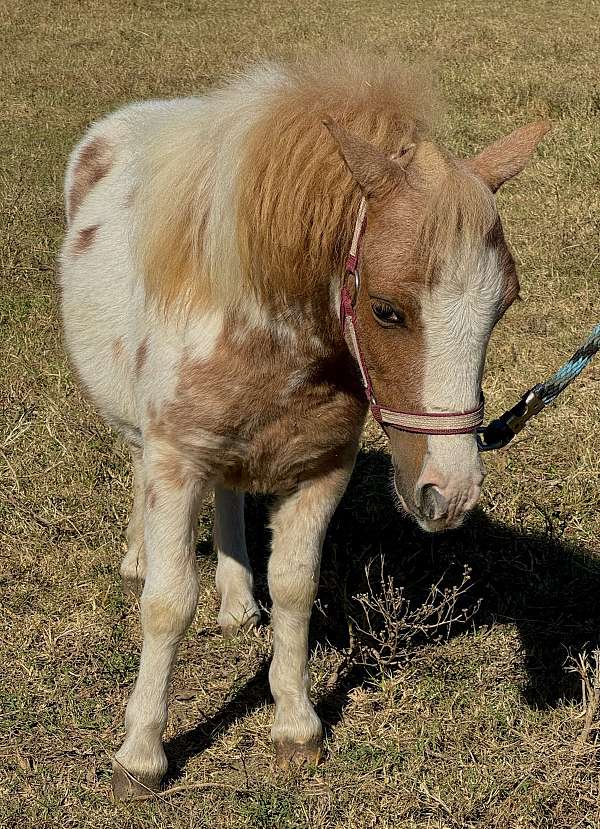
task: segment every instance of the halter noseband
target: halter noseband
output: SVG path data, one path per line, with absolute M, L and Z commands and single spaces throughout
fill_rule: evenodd
M 462 412 L 403 412 L 386 408 L 378 404 L 375 395 L 366 364 L 359 343 L 356 314 L 353 302 L 344 280 L 341 290 L 340 303 L 340 323 L 345 340 L 359 367 L 363 385 L 373 417 L 382 425 L 388 425 L 407 432 L 436 435 L 455 435 L 475 432 L 484 420 L 484 402 L 482 393 L 480 405 L 474 409 Z M 366 201 L 363 197 L 360 204 L 350 251 L 346 263 L 346 276 L 353 276 L 355 283 L 355 299 L 358 295 L 360 284 L 360 276 L 358 268 L 358 260 L 361 240 L 366 226 Z

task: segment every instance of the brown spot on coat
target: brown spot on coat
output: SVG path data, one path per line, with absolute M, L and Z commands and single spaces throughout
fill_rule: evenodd
M 78 256 L 88 251 L 94 243 L 99 227 L 99 225 L 92 225 L 78 231 L 72 246 L 71 251 L 73 255 Z
M 503 275 L 503 288 L 501 298 L 501 305 L 498 314 L 499 319 L 519 296 L 520 286 L 516 266 L 510 249 L 505 239 L 501 222 L 499 216 L 493 227 L 490 231 L 487 237 L 487 243 L 496 250 L 499 259 L 500 269 Z
M 106 139 L 99 136 L 89 141 L 81 150 L 75 164 L 71 186 L 67 196 L 67 216 L 69 224 L 72 223 L 77 211 L 92 188 L 110 171 L 112 160 L 112 150 Z
M 153 509 L 155 507 L 157 499 L 157 495 L 155 483 L 150 482 L 146 488 L 145 495 L 145 501 L 146 505 L 149 509 Z
M 135 358 L 135 364 L 134 366 L 136 379 L 138 379 L 147 360 L 149 340 L 146 336 L 136 349 Z
M 159 463 L 159 473 L 161 481 L 176 489 L 180 489 L 190 480 L 190 476 L 187 472 L 183 460 L 178 457 L 176 453 L 172 455 L 168 455 Z
M 126 196 L 124 202 L 124 207 L 127 209 L 131 209 L 135 204 L 137 198 L 139 186 L 135 186 Z
M 184 360 L 180 366 L 175 399 L 163 405 L 146 429 L 145 439 L 158 441 L 169 448 L 169 464 L 159 474 L 168 476 L 174 486 L 179 486 L 192 476 L 216 475 L 226 486 L 250 491 L 277 492 L 294 490 L 300 482 L 327 472 L 350 447 L 356 447 L 365 414 L 366 404 L 355 366 L 340 337 L 338 328 L 335 343 L 315 344 L 309 333 L 299 330 L 293 343 L 266 329 L 245 329 L 229 320 L 225 325 L 210 360 Z
M 121 360 L 125 353 L 125 346 L 124 342 L 123 337 L 119 337 L 114 340 L 112 347 L 113 355 L 116 360 Z
M 190 620 L 188 616 L 184 611 L 181 603 L 170 601 L 161 595 L 156 595 L 148 597 L 142 596 L 141 602 L 142 616 L 144 631 L 150 632 L 154 635 L 171 635 L 179 633 L 186 628 Z

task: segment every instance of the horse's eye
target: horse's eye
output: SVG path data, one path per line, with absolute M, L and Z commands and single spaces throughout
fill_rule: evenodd
M 378 322 L 383 325 L 388 327 L 399 326 L 404 326 L 406 322 L 404 315 L 395 309 L 390 305 L 380 300 L 375 300 L 371 303 L 373 313 Z

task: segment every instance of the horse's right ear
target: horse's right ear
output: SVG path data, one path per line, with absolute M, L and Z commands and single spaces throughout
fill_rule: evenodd
M 498 140 L 486 148 L 476 156 L 466 161 L 467 165 L 488 185 L 493 192 L 497 191 L 501 185 L 522 171 L 529 161 L 539 143 L 553 125 L 548 121 L 539 121 L 516 130 L 509 135 Z
M 402 181 L 404 173 L 402 163 L 398 161 L 393 161 L 372 144 L 347 132 L 335 121 L 330 116 L 322 121 L 335 141 L 340 154 L 353 177 L 360 187 L 366 199 L 383 198 Z

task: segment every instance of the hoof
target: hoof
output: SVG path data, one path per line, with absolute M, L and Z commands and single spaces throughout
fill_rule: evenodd
M 282 770 L 289 769 L 290 765 L 300 766 L 306 764 L 315 766 L 319 764 L 321 758 L 322 742 L 320 739 L 315 739 L 305 743 L 297 743 L 290 741 L 281 741 L 275 743 L 275 765 Z
M 231 639 L 241 632 L 252 630 L 260 625 L 261 617 L 260 612 L 257 607 L 251 611 L 240 621 L 234 619 L 230 617 L 226 622 L 219 621 L 219 623 L 223 637 L 227 639 Z
M 138 778 L 133 775 L 128 774 L 124 768 L 115 764 L 113 768 L 112 780 L 111 782 L 114 801 L 127 801 L 140 796 L 150 796 L 152 792 L 158 791 L 160 784 L 160 779 Z
M 122 576 L 122 589 L 123 595 L 127 598 L 140 598 L 144 587 L 144 578 L 139 578 Z

